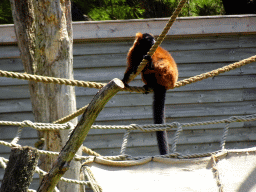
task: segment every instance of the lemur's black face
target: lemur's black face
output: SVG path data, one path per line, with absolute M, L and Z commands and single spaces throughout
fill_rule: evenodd
M 154 45 L 155 41 L 154 37 L 151 35 L 147 33 L 144 33 L 143 36 L 142 41 L 143 45 L 149 48 L 149 49 Z

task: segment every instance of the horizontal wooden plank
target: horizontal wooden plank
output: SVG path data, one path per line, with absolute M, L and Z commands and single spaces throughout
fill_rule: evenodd
M 177 102 L 175 101 L 180 101 L 180 103 L 185 103 L 181 100 L 186 100 L 190 103 L 220 102 L 232 101 L 232 94 L 228 94 L 228 90 L 240 89 L 244 88 L 251 89 L 244 92 L 245 96 L 241 96 L 242 92 L 240 90 L 240 96 L 237 97 L 239 101 L 246 100 L 252 100 L 255 95 L 253 90 L 252 90 L 255 86 L 256 75 L 251 75 L 249 76 L 219 76 L 212 79 L 208 79 L 185 86 L 186 87 L 177 88 L 174 92 L 170 91 L 168 93 L 170 99 L 171 100 L 167 99 L 167 104 L 172 104 Z M 136 94 L 132 96 L 130 101 L 125 99 L 131 95 L 126 93 L 126 95 L 122 95 L 112 98 L 106 107 L 130 106 L 133 106 L 137 104 L 142 105 L 150 105 L 152 96 L 149 93 L 148 95 Z M 32 111 L 30 99 L 25 99 L 13 100 L 8 99 L 0 101 L 0 113 L 14 112 L 27 111 Z M 92 97 L 85 97 L 78 101 L 78 108 L 79 108 L 89 103 Z M 199 92 L 198 93 L 192 93 L 198 90 L 201 91 L 201 90 L 208 91 L 204 94 Z M 87 95 L 87 89 L 79 89 L 84 92 L 82 93 Z M 186 99 L 192 94 L 193 94 L 193 100 Z M 210 99 L 209 96 L 214 89 L 215 91 L 211 94 L 215 94 Z M 188 95 L 180 91 L 189 91 Z M 13 94 L 13 92 L 8 92 L 8 94 Z M 224 88 L 226 91 L 221 92 Z M 98 90 L 94 90 L 95 93 Z M 224 95 L 227 97 L 224 99 Z M 233 100 L 237 102 L 237 99 Z M 136 103 L 133 101 L 136 100 Z M 8 95 L 4 96 L 7 97 Z M 25 90 L 28 91 L 28 89 Z
M 34 122 L 34 117 L 32 113 L 32 111 L 28 112 L 23 111 L 22 113 L 17 112 L 13 113 L 0 113 L 0 120 L 7 121 L 18 121 L 29 120 Z
M 28 83 L 28 81 L 26 80 L 22 80 L 14 78 L 4 77 L 0 77 L 0 87 L 3 86 L 11 86 L 15 85 L 13 86 L 20 85 L 27 85 Z
M 192 118 L 178 118 L 172 119 L 172 122 L 187 123 L 195 122 L 196 121 L 200 122 L 205 121 L 220 120 L 229 118 L 229 116 L 219 116 L 214 118 L 214 116 L 210 116 L 212 117 L 200 117 L 200 119 Z M 1 134 L 0 136 L 0 140 L 6 139 L 11 140 L 16 136 L 18 127 L 8 126 L 0 126 L 0 130 Z M 89 133 L 89 135 L 97 135 L 114 134 L 118 133 L 123 135 L 124 131 L 125 130 L 121 130 L 103 129 L 105 130 L 97 129 L 91 129 Z M 201 130 L 210 129 L 223 129 L 225 125 L 226 124 L 214 124 L 210 125 L 206 125 L 189 127 L 184 127 L 183 130 L 198 130 L 203 129 Z M 37 132 L 35 129 L 31 128 L 24 128 L 21 135 L 21 139 L 36 139 L 37 137 Z M 256 127 L 256 121 L 254 122 L 239 122 L 231 123 L 229 127 L 232 128 L 242 128 L 246 127 L 249 128 Z M 145 124 L 151 124 L 153 120 L 149 120 L 144 122 L 143 121 L 139 122 L 130 122 L 128 123 Z M 111 125 L 110 121 L 104 121 L 100 123 L 99 122 L 95 122 L 95 124 L 110 125 Z M 117 121 L 113 121 L 111 124 L 118 125 L 124 124 Z M 167 120 L 167 123 L 171 123 L 170 120 Z M 173 130 L 177 130 L 174 127 Z
M 182 154 L 190 154 L 201 153 L 219 151 L 220 147 L 219 143 L 201 143 L 197 144 L 189 145 L 184 145 L 178 144 L 177 147 L 177 151 Z M 159 154 L 158 149 L 156 145 L 152 145 L 154 146 L 144 146 L 138 147 L 140 146 L 134 147 L 127 147 L 126 151 L 126 155 L 127 154 L 134 156 L 144 156 L 142 155 L 151 156 L 157 155 Z M 244 149 L 248 148 L 253 147 L 256 145 L 256 141 L 248 141 L 244 142 L 227 142 L 226 144 L 226 148 L 229 149 Z M 115 155 L 119 155 L 120 153 L 120 146 L 116 148 L 96 148 L 92 150 L 94 150 L 102 155 L 108 155 L 106 156 Z M 9 154 L 10 153 L 4 153 L 6 154 L 1 153 L 0 156 L 2 157 L 8 158 Z M 3 169 L 0 168 L 0 177 L 2 172 L 3 174 Z
M 21 59 L 19 58 L 4 59 L 0 58 L 0 70 L 9 71 L 13 71 L 17 72 L 15 71 L 23 72 L 24 70 L 24 69 Z
M 202 153 L 218 151 L 220 148 L 219 143 L 206 143 L 204 144 L 183 145 L 178 144 L 177 149 L 178 152 L 182 154 L 189 154 Z M 159 154 L 157 146 L 144 146 L 140 147 L 128 147 L 126 150 L 126 154 L 134 156 L 154 156 Z M 227 142 L 226 144 L 226 148 L 231 149 L 244 149 L 248 148 L 253 147 L 256 145 L 256 141 L 247 142 L 249 141 L 245 142 Z M 106 149 L 100 148 L 102 149 L 93 149 L 97 152 L 102 155 L 119 155 L 120 153 L 120 148 L 112 148 Z
M 211 94 L 211 90 L 206 90 L 208 91 L 204 90 L 202 91 L 207 95 L 205 95 L 200 91 L 202 90 L 197 90 L 193 91 L 193 93 L 188 92 L 184 93 L 179 91 L 179 87 L 178 89 L 171 90 L 167 92 L 167 98 L 170 97 L 174 97 L 174 100 L 179 99 L 183 100 L 184 95 L 185 96 L 193 100 L 196 99 L 194 102 L 201 102 L 202 99 L 206 99 L 210 100 L 214 98 L 210 96 L 214 96 L 218 97 L 212 101 L 223 101 L 223 99 L 227 101 L 231 101 L 233 100 L 229 100 L 229 95 L 234 95 L 239 94 L 239 96 L 234 97 L 235 101 L 237 101 L 241 99 L 241 93 L 244 91 L 240 90 L 234 90 L 234 93 L 232 89 L 218 91 L 213 89 Z M 22 85 L 18 86 L 8 86 L 0 87 L 1 92 L 0 97 L 0 99 L 29 99 L 30 97 L 29 89 L 28 85 Z M 112 103 L 117 106 L 124 106 L 125 103 L 136 103 L 137 99 L 141 98 L 148 97 L 148 95 L 132 93 L 128 92 L 120 92 L 111 100 L 116 103 Z M 96 93 L 98 89 L 80 88 L 76 88 L 76 93 L 78 105 L 80 107 L 86 103 L 88 103 Z M 249 100 L 254 96 L 254 92 L 250 91 L 249 95 L 245 97 L 250 97 L 250 98 L 245 98 L 245 100 Z M 226 99 L 226 96 L 221 96 L 226 93 L 228 97 Z M 122 97 L 124 97 L 126 102 L 123 102 Z M 182 102 L 190 101 L 190 100 L 185 99 L 187 100 Z M 118 100 L 121 99 L 121 101 Z
M 184 130 L 180 135 L 178 141 L 178 145 L 185 145 L 190 146 L 196 144 L 220 143 L 222 138 L 223 130 L 221 129 L 206 129 L 202 130 Z M 105 148 L 111 149 L 112 148 L 120 148 L 123 140 L 123 134 L 104 134 L 100 135 L 88 135 L 85 141 L 84 140 L 84 145 L 95 150 Z M 154 132 L 148 133 L 137 133 L 139 132 L 133 133 L 133 132 L 129 135 L 128 142 L 128 147 L 141 147 L 145 146 L 150 147 L 156 146 L 156 137 Z M 228 134 L 227 138 L 227 142 L 237 142 L 256 141 L 256 134 L 254 129 L 248 128 L 230 128 Z M 22 139 L 18 142 L 23 146 L 26 145 L 33 146 L 37 139 Z M 5 146 L 1 146 L 0 150 L 0 154 L 6 153 L 10 153 L 10 148 Z M 170 145 L 176 131 L 168 131 L 168 138 Z M 11 142 L 11 140 L 4 140 L 8 142 Z
M 21 85 L 19 86 L 8 86 L 0 87 L 1 94 L 0 95 L 0 99 L 22 99 L 20 98 L 25 99 L 23 98 L 28 99 L 30 98 L 29 86 L 27 85 Z
M 4 113 L 17 112 L 24 112 L 28 111 L 26 112 L 32 111 L 32 107 L 31 102 L 29 99 L 20 99 L 18 100 L 1 100 L 0 103 L 0 113 Z
M 147 32 L 151 33 L 155 35 L 159 35 L 162 31 L 169 19 L 167 18 L 156 18 L 152 19 L 142 19 L 124 20 L 102 21 L 74 22 L 73 23 L 73 30 L 74 32 L 73 37 L 75 41 L 88 40 L 101 41 L 105 39 L 120 38 L 131 38 L 139 31 L 143 33 Z M 231 16 L 220 16 L 188 17 L 184 17 L 178 18 L 167 35 L 175 36 L 202 35 L 215 35 L 231 33 L 238 34 L 251 33 L 255 33 L 255 15 L 233 15 Z M 3 44 L 12 43 L 16 43 L 16 40 L 13 25 L 2 25 L 0 29 L 0 43 Z
M 8 126 L 0 126 L 0 132 L 1 132 L 0 136 L 0 140 L 8 139 L 9 140 L 13 139 L 15 136 L 16 138 L 18 127 Z M 36 130 L 32 128 L 26 127 L 24 128 L 23 128 L 20 138 L 23 139 L 33 139 L 37 138 L 37 130 Z
M 250 35 L 248 36 L 234 36 L 212 37 L 204 38 L 182 39 L 165 39 L 161 45 L 162 47 L 170 52 L 181 51 L 203 50 L 222 49 L 228 49 L 233 48 L 231 49 L 242 48 L 251 48 L 255 47 L 256 40 L 255 39 L 255 35 Z M 94 55 L 119 54 L 126 54 L 129 50 L 133 43 L 133 39 L 132 41 L 114 42 L 90 43 L 74 44 L 74 56 L 90 55 Z
M 223 62 L 227 62 L 231 63 L 251 56 L 255 54 L 256 48 L 247 48 L 243 49 L 239 49 L 209 50 L 199 51 L 201 50 L 193 51 L 173 52 L 172 54 L 178 64 L 180 72 L 180 77 L 188 77 L 199 74 L 210 70 L 215 69 L 221 66 Z M 76 56 L 74 59 L 74 65 L 80 70 L 75 70 L 75 79 L 81 80 L 92 81 L 108 81 L 116 77 L 122 78 L 125 70 L 126 62 L 126 56 L 124 53 L 122 58 L 119 54 L 116 58 L 115 55 L 102 55 L 78 57 L 78 66 L 76 66 Z M 13 85 L 22 85 L 27 84 L 27 81 L 23 81 L 15 79 L 0 77 L 0 86 Z M 252 74 L 255 69 L 255 64 L 251 64 L 247 66 L 254 66 L 252 67 L 244 67 L 245 73 L 251 71 Z M 200 63 L 202 63 L 202 69 L 197 72 L 198 67 L 194 67 Z M 99 64 L 105 66 L 105 69 L 99 68 L 90 68 L 99 66 Z M 184 63 L 197 63 L 192 65 L 181 65 Z M 240 69 L 237 69 L 236 72 L 229 72 L 230 74 L 235 73 L 240 73 Z M 212 62 L 222 62 L 215 66 Z M 110 68 L 116 65 L 122 66 L 124 67 L 120 67 Z M 86 69 L 78 68 L 82 67 Z M 188 73 L 191 71 L 191 74 Z
M 38 139 L 26 139 L 24 140 L 22 139 L 17 143 L 23 146 L 30 146 L 34 147 L 34 145 L 37 140 Z M 11 148 L 3 145 L 0 145 L 1 146 L 0 149 L 0 154 L 7 154 L 8 152 L 8 155 L 11 151 Z M 11 142 L 11 140 L 4 140 L 7 142 Z
M 135 33 L 139 31 L 143 33 L 148 32 L 157 35 L 159 35 L 166 24 L 169 18 L 164 18 L 162 19 L 154 19 L 134 20 L 116 21 L 94 22 L 81 22 L 73 24 L 74 31 L 78 32 L 73 34 L 75 39 L 85 39 L 89 38 L 96 39 L 100 39 L 118 37 L 122 38 L 127 37 L 133 37 Z M 241 17 L 237 18 L 228 16 L 216 16 L 212 17 L 211 16 L 207 17 L 186 17 L 178 18 L 167 35 L 184 35 L 202 35 L 209 34 L 232 33 L 236 33 L 255 32 L 255 23 L 254 25 L 255 17 Z
M 181 51 L 204 50 L 220 49 L 224 49 L 251 48 L 255 47 L 256 40 L 255 35 L 245 35 L 247 36 L 241 35 L 243 36 L 217 36 L 205 38 L 173 39 L 165 39 L 161 46 L 170 52 Z M 133 39 L 129 41 L 120 41 L 122 42 L 115 41 L 111 42 L 89 43 L 75 43 L 73 47 L 73 52 L 74 56 L 81 56 L 90 55 L 88 56 L 97 55 L 122 54 L 126 55 L 133 43 Z M 10 46 L 0 46 L 0 58 L 7 58 L 14 59 L 20 57 L 20 53 L 18 47 L 14 45 Z
M 181 104 L 204 103 L 210 103 L 217 102 L 215 103 L 226 102 L 252 101 L 255 101 L 256 93 L 254 89 L 239 89 L 235 90 L 209 90 L 185 92 L 170 92 L 172 91 L 167 92 L 166 101 L 166 105 Z M 153 98 L 152 100 L 153 93 L 151 94 L 118 94 L 113 97 L 106 105 L 106 107 L 115 107 L 136 106 L 147 106 L 152 105 Z M 77 97 L 77 106 L 81 107 L 90 102 L 93 96 L 84 96 L 82 97 Z
M 220 36 L 207 37 L 183 38 L 177 38 L 179 39 L 171 38 L 166 37 L 161 45 L 164 49 L 166 49 L 170 51 L 170 52 L 175 51 L 179 51 L 184 50 L 182 51 L 193 50 L 200 50 L 217 49 L 238 48 L 244 48 L 255 47 L 255 43 L 256 39 L 255 40 L 255 35 L 250 35 L 246 34 L 248 35 L 242 35 Z
M 255 48 L 246 48 L 244 49 L 213 50 L 203 51 L 198 50 L 196 51 L 176 52 L 172 52 L 172 55 L 177 63 L 179 67 L 184 65 L 182 64 L 187 64 L 193 66 L 192 64 L 196 65 L 201 64 L 206 66 L 218 64 L 214 69 L 218 68 L 220 66 L 224 66 L 255 55 Z M 96 70 L 102 67 L 105 68 L 101 70 L 107 70 L 108 68 L 114 70 L 122 67 L 126 67 L 126 54 L 111 54 L 109 55 L 98 55 L 82 56 L 78 56 L 74 57 L 74 65 L 75 71 L 83 69 L 86 70 L 90 69 L 92 70 Z M 189 60 L 191 56 L 193 56 L 193 60 Z M 202 58 L 196 58 L 200 56 Z M 210 59 L 208 55 L 210 55 Z M 201 73 L 196 73 L 199 74 Z
M 210 71 L 215 70 L 219 68 L 221 68 L 233 63 L 234 62 L 229 62 L 225 63 L 209 63 L 191 64 L 178 64 L 179 76 L 181 78 L 187 78 L 209 72 Z M 239 68 L 238 68 L 218 75 L 222 76 L 222 75 L 226 76 L 239 75 L 243 75 L 256 74 L 256 62 L 255 62 L 248 64 Z
M 223 130 L 219 129 L 208 129 L 206 130 L 184 130 L 180 135 L 178 141 L 178 145 L 188 145 L 208 143 L 220 143 L 223 135 Z M 120 148 L 123 141 L 123 134 L 107 134 L 105 135 L 88 135 L 85 141 L 84 140 L 84 145 L 90 148 L 96 149 L 105 148 Z M 156 137 L 154 132 L 150 133 L 130 133 L 128 140 L 127 146 L 130 147 L 153 146 L 157 145 Z M 229 129 L 228 135 L 226 141 L 229 142 L 235 142 L 235 141 L 239 142 L 248 141 L 256 141 L 256 134 L 254 129 L 241 128 L 243 129 Z M 175 134 L 175 131 L 168 131 L 168 143 L 171 144 Z
M 172 90 L 173 92 L 180 91 L 204 90 L 225 89 L 230 89 L 251 88 L 255 87 L 254 82 L 255 82 L 256 66 L 255 64 L 249 64 L 239 69 L 233 70 L 215 77 L 216 78 L 209 78 L 199 82 Z M 0 96 L 1 99 L 22 98 L 29 98 L 29 90 L 27 85 L 28 81 L 9 78 L 0 77 L 0 90 L 2 90 L 2 94 Z M 120 68 L 120 69 L 113 72 L 113 68 L 110 68 L 104 71 L 104 70 L 99 69 L 97 73 L 97 70 L 75 70 L 75 78 L 78 79 L 87 80 L 91 79 L 93 81 L 98 79 L 103 81 L 99 82 L 107 82 L 116 77 L 122 79 L 124 69 Z M 209 67 L 209 71 L 218 67 L 221 67 L 222 64 L 212 65 L 202 65 L 197 74 L 196 66 L 200 65 L 181 65 L 180 70 L 180 80 L 188 77 L 182 77 L 184 74 L 185 76 L 189 75 L 189 71 L 191 71 L 191 75 L 199 74 L 205 72 Z M 76 92 L 78 96 L 85 95 L 93 95 L 98 91 L 94 89 L 77 87 L 76 88 Z M 132 86 L 143 86 L 143 84 L 138 76 L 134 81 L 129 84 Z M 87 71 L 90 75 L 85 75 Z
M 229 115 L 227 116 L 238 115 L 244 115 L 255 114 L 256 110 L 255 101 L 248 102 L 248 101 L 244 102 L 220 103 L 210 103 L 184 104 L 170 105 L 166 105 L 166 119 L 180 117 L 185 117 L 208 116 Z M 128 120 L 133 121 L 133 119 L 147 119 L 152 118 L 152 111 L 151 106 L 146 106 L 140 107 L 132 106 L 134 107 L 111 108 L 104 108 L 102 112 L 98 116 L 97 120 L 101 121 L 106 120 L 104 121 L 111 120 Z
M 95 68 L 75 69 L 74 73 L 75 79 L 78 79 L 86 81 L 102 82 L 106 82 L 116 78 L 122 79 L 125 71 L 125 67 L 107 67 L 105 68 Z M 225 66 L 231 64 L 229 63 L 198 63 L 196 64 L 178 64 L 179 76 L 179 78 L 187 78 L 211 71 Z M 221 75 L 231 76 L 232 75 L 239 75 L 256 74 L 256 62 L 249 64 L 242 67 L 220 74 Z M 141 79 L 140 75 L 139 75 L 135 78 L 137 79 Z
M 229 116 L 207 116 L 205 117 L 189 117 L 181 118 L 183 117 L 177 118 L 178 117 L 175 118 L 167 119 L 167 123 L 177 122 L 182 123 L 203 122 L 207 121 L 220 120 L 227 119 L 231 117 Z M 1 131 L 0 139 L 6 139 L 11 140 L 16 136 L 18 127 L 8 126 L 0 126 L 0 133 Z M 134 124 L 152 124 L 153 119 L 148 119 L 147 121 L 145 120 L 135 120 L 124 123 L 120 121 L 111 121 L 105 121 L 99 122 L 97 121 L 93 124 L 104 125 L 125 125 L 133 123 Z M 125 130 L 118 129 L 120 130 L 104 129 L 91 129 L 88 135 L 117 134 L 115 133 L 123 134 Z M 192 130 L 219 129 L 223 129 L 225 125 L 225 124 L 221 123 L 223 124 L 217 124 L 205 125 L 189 127 L 184 127 L 183 130 Z M 33 139 L 37 138 L 37 131 L 32 128 L 24 128 L 22 132 L 21 139 Z M 252 122 L 235 122 L 230 124 L 230 128 L 249 128 L 256 127 L 256 121 Z M 12 114 L 8 115 L 12 117 Z M 173 128 L 174 131 L 177 128 Z M 24 120 L 23 118 L 21 121 Z
M 233 116 L 227 115 L 213 115 L 209 116 L 203 116 L 183 117 L 172 117 L 167 119 L 166 122 L 167 123 L 179 122 L 180 123 L 189 123 L 200 122 L 213 121 L 227 119 L 231 118 Z M 93 124 L 102 125 L 125 125 L 136 124 L 141 125 L 146 124 L 150 124 L 154 123 L 152 118 L 150 119 L 135 119 L 124 121 L 126 120 L 119 119 L 121 120 L 109 121 L 104 120 L 102 121 L 97 121 Z M 183 130 L 192 130 L 213 129 L 223 129 L 225 125 L 226 124 L 214 124 L 210 125 L 204 125 L 198 126 L 184 127 Z M 255 128 L 256 126 L 256 121 L 251 121 L 249 122 L 236 122 L 229 124 L 230 128 Z M 125 130 L 117 130 L 103 129 L 105 130 L 97 129 L 91 129 L 89 133 L 90 134 L 94 135 L 101 134 L 114 134 L 119 133 L 123 134 Z M 175 130 L 177 129 L 172 129 Z
M 250 101 L 253 103 L 255 100 L 255 93 L 252 88 L 247 90 L 227 90 L 221 91 L 223 90 L 219 90 L 209 91 L 211 90 L 195 92 L 197 91 L 185 92 L 168 92 L 167 94 L 166 105 L 189 104 L 195 104 L 220 103 L 234 102 L 245 101 Z M 152 102 L 152 94 L 145 95 L 143 94 L 123 94 L 121 95 L 117 95 L 114 97 L 107 103 L 106 108 L 117 108 L 118 111 L 121 106 L 122 108 L 129 107 L 134 107 L 136 111 L 138 107 L 147 107 L 151 106 Z M 21 99 L 17 100 L 0 100 L 0 113 L 21 112 L 28 112 L 32 110 L 31 102 L 30 99 Z M 77 107 L 80 108 L 87 104 L 91 101 L 92 97 L 78 97 L 77 102 Z M 229 104 L 232 105 L 232 103 Z
M 209 63 L 216 62 L 235 62 L 255 55 L 256 48 L 241 48 L 239 49 L 217 49 L 201 51 L 202 50 L 190 51 L 179 51 L 171 52 L 172 55 L 175 60 L 178 64 L 181 63 L 204 63 L 211 62 Z
M 221 91 L 221 90 L 242 89 L 250 89 L 255 88 L 255 80 L 256 76 L 254 75 L 241 75 L 237 76 L 233 75 L 235 76 L 217 76 L 213 78 L 204 79 L 204 80 L 193 83 L 188 85 L 173 89 L 174 90 L 169 90 L 168 93 L 177 92 L 193 91 L 212 90 L 217 90 Z M 94 95 L 97 91 L 96 89 L 84 88 L 77 87 L 75 92 L 79 94 L 77 95 Z M 133 86 L 140 86 L 140 87 L 144 85 L 141 80 L 134 80 L 128 85 Z M 126 94 L 125 92 L 121 92 L 120 94 Z M 80 107 L 82 106 L 77 106 Z
M 18 46 L 14 45 L 7 45 L 9 46 L 5 45 L 7 46 L 0 46 L 0 58 L 6 58 L 4 59 L 13 58 L 19 58 L 20 56 L 20 52 Z

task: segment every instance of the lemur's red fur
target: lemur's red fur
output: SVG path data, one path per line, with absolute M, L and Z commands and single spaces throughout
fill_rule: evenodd
M 158 85 L 160 85 L 164 86 L 166 90 L 171 89 L 172 89 L 177 81 L 178 77 L 178 71 L 177 66 L 174 60 L 168 51 L 164 50 L 163 48 L 159 46 L 156 50 L 152 57 L 153 67 L 153 69 L 150 69 L 149 64 L 144 69 L 141 74 L 142 75 L 142 79 L 145 84 L 148 85 L 148 80 L 146 76 L 144 75 L 150 74 L 154 74 L 156 80 Z M 131 57 L 134 51 L 134 48 L 139 44 L 141 39 L 143 38 L 143 34 L 141 33 L 137 33 L 136 35 L 136 39 L 133 45 L 130 49 L 127 56 L 127 69 L 125 73 L 133 69 L 132 68 L 133 62 Z M 142 61 L 138 61 L 139 63 Z
M 157 84 L 160 85 L 164 86 L 166 89 L 166 90 L 174 88 L 176 82 L 178 78 L 178 73 L 177 66 L 174 60 L 171 56 L 167 51 L 160 47 L 158 47 L 155 52 L 153 56 L 152 55 L 152 60 L 154 68 L 152 70 L 150 69 L 143 70 L 142 75 L 142 79 L 145 84 L 147 84 L 147 80 L 144 77 L 145 74 L 155 74 L 155 77 L 157 81 Z
M 127 56 L 127 68 L 125 72 L 124 77 L 122 81 L 127 85 L 129 78 L 132 73 L 136 73 L 138 66 L 145 56 L 149 61 L 141 73 L 142 79 L 146 86 L 145 88 L 153 88 L 154 93 L 153 102 L 153 116 L 155 124 L 165 124 L 164 110 L 166 90 L 173 88 L 178 78 L 178 71 L 176 63 L 172 57 L 167 51 L 160 47 L 158 47 L 152 57 L 148 59 L 147 53 L 153 45 L 155 40 L 152 35 L 148 34 L 136 33 L 136 39 L 133 45 L 130 49 Z M 158 131 L 156 132 L 159 150 L 161 155 L 167 154 L 169 151 L 168 139 L 166 131 Z

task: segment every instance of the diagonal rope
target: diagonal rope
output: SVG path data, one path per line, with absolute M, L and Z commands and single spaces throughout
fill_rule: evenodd
M 227 72 L 251 63 L 254 62 L 256 62 L 256 55 L 253 56 L 237 62 L 228 65 L 209 72 L 204 73 L 190 78 L 179 81 L 175 84 L 175 88 L 176 88 L 190 84 L 195 82 L 200 81 L 207 78 L 216 76 L 222 73 Z
M 65 85 L 76 86 L 94 88 L 100 89 L 107 84 L 103 83 L 100 83 L 84 81 L 59 78 L 50 77 L 34 75 L 24 73 L 12 72 L 11 72 L 0 70 L 0 76 L 5 77 L 23 79 L 21 80 L 37 81 L 35 82 L 50 83 L 61 84 Z M 195 76 L 176 82 L 174 89 L 175 88 L 176 88 L 190 84 L 199 81 L 203 80 L 207 78 L 216 76 L 222 73 L 238 68 L 251 63 L 256 62 L 256 55 L 255 55 L 248 58 L 242 60 L 208 72 Z M 134 92 L 141 93 L 145 93 L 146 90 L 142 87 L 130 86 L 132 87 L 127 87 L 121 90 L 124 91 Z M 85 106 L 82 110 L 82 107 L 78 113 L 78 114 L 81 115 L 86 108 Z M 56 123 L 58 122 L 57 120 Z
M 182 80 L 177 82 L 176 83 L 174 87 L 175 88 L 179 88 L 179 87 L 194 83 L 205 79 L 219 75 L 219 74 L 227 72 L 251 63 L 256 62 L 256 55 L 255 55 L 248 58 L 242 60 L 225 66 L 208 72 Z M 132 87 L 127 87 L 123 89 L 123 91 L 127 91 L 140 93 L 144 93 L 146 92 L 145 88 L 141 87 L 139 87 L 133 86 L 135 87 L 130 86 Z M 151 90 L 147 90 L 147 92 L 149 91 Z
M 66 85 L 82 87 L 86 87 L 93 88 L 101 89 L 102 87 L 106 85 L 106 83 L 100 83 L 85 81 L 74 80 L 62 78 L 51 77 L 36 75 L 29 74 L 25 73 L 11 72 L 0 70 L 0 76 L 5 77 L 15 78 L 19 79 L 32 81 L 46 83 L 50 83 Z
M 166 35 L 176 19 L 181 11 L 182 7 L 183 7 L 187 0 L 181 0 L 178 5 L 176 9 L 173 14 L 169 20 L 167 24 L 160 35 L 158 37 L 155 44 L 153 45 L 147 54 L 147 55 L 152 56 L 158 47 L 162 42 L 166 36 Z M 128 83 L 134 79 L 137 75 L 141 73 L 141 72 L 145 67 L 149 60 L 143 59 L 138 67 L 136 72 L 135 74 L 131 74 L 128 81 L 127 81 Z

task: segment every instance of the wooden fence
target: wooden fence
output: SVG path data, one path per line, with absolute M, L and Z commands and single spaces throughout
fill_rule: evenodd
M 203 73 L 246 58 L 256 54 L 256 15 L 251 15 L 237 16 L 195 17 L 178 19 L 171 29 L 162 46 L 170 52 L 178 64 L 179 74 L 179 80 Z M 256 65 L 254 63 L 218 76 L 169 91 L 166 98 L 166 111 L 167 123 L 176 122 L 181 123 L 223 119 L 232 116 L 256 114 Z M 73 23 L 74 33 L 74 78 L 78 80 L 107 82 L 114 78 L 122 78 L 125 70 L 127 52 L 132 44 L 136 32 L 147 32 L 158 36 L 166 23 L 168 19 L 149 19 L 147 20 L 109 21 L 99 22 L 79 22 Z M 152 94 L 145 95 L 136 93 L 122 92 L 113 97 L 98 117 L 95 124 L 108 125 L 152 124 Z M 0 120 L 13 121 L 33 120 L 29 91 L 27 81 L 0 77 Z M 180 137 L 177 147 L 177 151 L 183 154 L 213 151 L 218 150 L 224 124 L 185 128 Z M 16 71 L 23 72 L 23 67 L 19 55 L 19 51 L 16 43 L 13 25 L 0 26 L 0 70 Z M 124 131 L 116 130 L 91 130 L 83 144 L 103 155 L 119 155 Z M 226 148 L 244 148 L 256 146 L 256 122 L 248 122 L 246 123 L 231 123 Z M 153 155 L 158 154 L 155 133 L 143 133 L 135 130 L 129 137 L 127 153 L 133 155 Z M 87 88 L 76 88 L 77 106 L 79 108 L 87 104 L 98 90 Z M 37 139 L 37 132 L 27 127 L 23 132 L 19 144 L 33 146 Z M 0 140 L 11 141 L 16 133 L 18 127 L 10 127 L 0 126 Z M 0 146 L 0 156 L 8 157 L 11 148 Z M 143 86 L 138 76 L 130 85 Z M 175 131 L 170 131 L 168 134 L 171 141 Z M 3 176 L 4 170 L 0 167 L 0 180 Z

